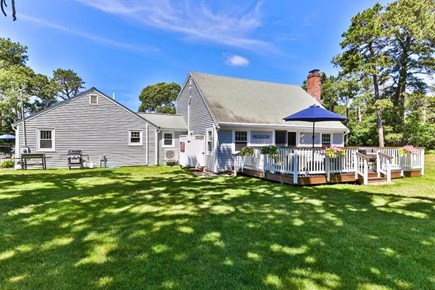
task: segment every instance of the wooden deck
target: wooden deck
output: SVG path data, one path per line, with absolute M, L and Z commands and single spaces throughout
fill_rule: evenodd
M 363 184 L 363 180 L 360 176 L 356 179 L 354 173 L 331 174 L 329 183 L 325 174 L 311 174 L 304 176 L 298 176 L 298 182 L 294 184 L 294 179 L 292 174 L 283 174 L 266 172 L 264 175 L 262 171 L 251 169 L 242 169 L 239 173 L 246 176 L 254 177 L 275 182 L 278 182 L 282 184 L 299 185 L 305 186 L 306 185 L 314 185 L 329 184 L 344 183 Z M 370 184 L 374 184 L 387 183 L 386 175 L 382 174 L 379 178 L 377 172 L 370 172 L 368 179 Z M 420 169 L 416 169 L 409 171 L 404 171 L 404 177 L 414 177 L 422 175 Z M 391 177 L 393 179 L 398 179 L 402 178 L 400 171 L 393 171 Z

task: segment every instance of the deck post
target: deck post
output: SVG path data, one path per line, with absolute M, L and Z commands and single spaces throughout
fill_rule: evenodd
M 268 155 L 264 154 L 261 154 L 260 156 L 260 160 L 262 160 L 262 170 L 263 178 L 266 177 L 267 166 L 268 160 Z
M 330 159 L 328 155 L 326 155 L 325 158 L 325 168 L 327 180 L 327 182 L 330 182 Z
M 293 168 L 293 184 L 298 184 L 298 151 L 296 150 L 294 151 Z
M 425 156 L 425 148 L 423 148 L 420 150 L 421 158 L 421 175 L 424 176 L 425 158 L 424 160 Z
M 377 151 L 376 161 L 376 165 L 377 177 L 380 178 L 381 176 L 381 171 L 380 173 L 381 168 L 380 159 L 379 152 L 381 151 Z
M 404 168 L 404 163 L 403 158 L 404 160 L 404 155 L 400 154 L 399 155 L 399 162 L 401 177 L 404 177 L 404 173 L 403 166 Z
M 364 183 L 365 185 L 368 184 L 368 162 L 364 157 Z
M 237 155 L 235 158 L 234 166 L 234 170 L 233 175 L 236 176 L 237 176 L 238 166 L 237 166 L 239 161 L 239 157 Z
M 354 163 L 355 179 L 356 181 L 358 178 L 358 160 L 356 152 L 355 151 L 353 157 Z
M 387 168 L 386 167 L 387 175 L 387 182 L 390 183 L 391 183 L 391 162 L 392 162 L 390 158 L 389 159 L 388 157 L 386 166 Z

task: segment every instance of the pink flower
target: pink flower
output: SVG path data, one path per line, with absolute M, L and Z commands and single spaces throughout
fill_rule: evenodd
M 416 154 L 417 152 L 417 150 L 411 145 L 406 145 L 399 149 L 399 153 L 402 154 Z

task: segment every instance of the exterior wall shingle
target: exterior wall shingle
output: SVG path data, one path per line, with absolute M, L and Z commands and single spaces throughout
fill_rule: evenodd
M 88 155 L 90 161 L 99 164 L 99 156 L 106 156 L 108 160 L 108 166 L 115 166 L 152 165 L 156 164 L 155 128 L 131 112 L 96 91 L 90 91 L 89 93 L 79 96 L 74 99 L 29 119 L 26 123 L 27 133 L 27 144 L 33 152 L 38 152 L 37 139 L 38 129 L 55 129 L 55 152 L 46 152 L 48 168 L 58 168 L 67 166 L 67 150 L 81 150 Z M 142 145 L 129 145 L 129 130 L 142 130 Z M 98 94 L 98 105 L 89 105 L 89 94 Z M 23 126 L 19 124 L 19 146 L 24 147 Z

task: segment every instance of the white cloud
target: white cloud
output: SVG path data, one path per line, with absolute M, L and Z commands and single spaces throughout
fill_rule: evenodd
M 278 53 L 276 47 L 270 43 L 256 38 L 251 35 L 261 26 L 261 1 L 252 0 L 250 4 L 242 6 L 236 2 L 231 0 L 222 0 L 212 5 L 205 1 L 191 0 L 177 1 L 171 0 L 76 0 L 83 4 L 111 14 L 123 17 L 130 20 L 132 19 L 147 26 L 171 32 L 179 33 L 192 39 L 206 41 L 255 51 L 265 53 Z
M 108 46 L 117 47 L 122 49 L 146 53 L 158 52 L 160 50 L 154 47 L 148 46 L 139 46 L 123 42 L 121 42 L 106 38 L 95 35 L 88 33 L 75 30 L 50 22 L 46 20 L 26 15 L 21 14 L 19 19 L 26 21 L 39 25 L 51 28 L 57 30 L 80 37 L 95 42 Z
M 249 61 L 248 59 L 239 55 L 229 55 L 228 57 L 227 55 L 226 62 L 227 64 L 233 66 L 248 66 L 250 62 Z

